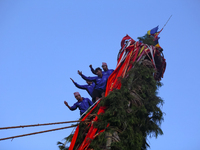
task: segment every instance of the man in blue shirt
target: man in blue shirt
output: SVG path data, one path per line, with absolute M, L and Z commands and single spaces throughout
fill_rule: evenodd
M 79 101 L 75 103 L 74 104 L 74 105 L 70 107 L 66 101 L 64 101 L 64 103 L 71 111 L 72 109 L 72 111 L 77 109 L 78 107 L 80 111 L 80 115 L 82 115 L 92 104 L 93 106 L 93 102 L 87 98 L 81 97 L 82 96 L 78 93 L 80 92 L 75 92 L 74 94 L 75 98 Z
M 78 73 L 84 80 L 89 81 L 93 81 L 95 83 L 95 87 L 93 92 L 92 95 L 92 101 L 94 102 L 100 98 L 101 98 L 103 93 L 105 92 L 106 88 L 107 81 L 108 77 L 107 76 L 102 74 L 102 72 L 101 68 L 96 68 L 95 71 L 97 76 L 93 77 L 86 77 L 86 76 L 82 74 L 82 72 L 78 70 Z
M 91 81 L 86 81 L 87 83 L 87 85 L 80 85 L 77 83 L 71 78 L 70 78 L 76 87 L 81 89 L 85 89 L 92 98 L 92 94 L 95 86 L 95 83 Z
M 107 63 L 103 62 L 102 63 L 102 67 L 104 71 L 103 70 L 102 74 L 107 76 L 108 77 L 111 75 L 114 70 L 112 69 L 108 69 Z M 91 64 L 90 66 L 89 66 L 93 74 L 96 74 L 94 69 L 93 68 Z

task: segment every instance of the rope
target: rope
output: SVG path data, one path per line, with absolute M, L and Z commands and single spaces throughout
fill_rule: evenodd
M 78 126 L 76 125 L 72 125 L 70 126 L 59 128 L 47 130 L 37 132 L 26 134 L 15 136 L 5 138 L 1 138 L 0 141 L 4 140 L 17 138 L 20 137 L 32 135 L 37 134 L 48 132 L 59 130 L 60 130 L 73 127 Z
M 26 125 L 15 126 L 9 127 L 0 127 L 0 130 L 5 129 L 9 129 L 18 128 L 31 127 L 37 126 L 50 125 L 60 124 L 69 123 L 77 122 L 81 122 L 81 120 L 76 120 L 78 121 L 70 121 L 62 122 L 48 123 L 40 124 Z

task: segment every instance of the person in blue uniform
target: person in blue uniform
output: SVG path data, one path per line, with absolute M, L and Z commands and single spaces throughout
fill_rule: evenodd
M 75 92 L 74 94 L 75 98 L 79 101 L 75 103 L 74 104 L 73 106 L 69 106 L 67 102 L 65 100 L 64 103 L 71 111 L 72 109 L 72 111 L 77 109 L 78 107 L 80 111 L 80 115 L 82 115 L 92 104 L 93 106 L 93 103 L 90 99 L 82 97 L 81 96 L 79 93 L 80 92 Z
M 100 69 L 99 67 L 95 69 L 95 72 L 97 76 L 91 77 L 86 77 L 86 76 L 82 74 L 82 72 L 78 70 L 78 73 L 84 80 L 89 81 L 93 81 L 95 83 L 95 87 L 93 92 L 92 95 L 92 101 L 94 102 L 100 98 L 101 98 L 103 93 L 105 92 L 106 88 L 107 81 L 108 77 L 107 76 L 102 74 L 102 72 L 101 67 Z
M 107 76 L 108 77 L 111 75 L 114 70 L 112 69 L 108 69 L 107 63 L 103 62 L 102 63 L 102 67 L 104 71 L 102 71 L 102 74 Z M 92 65 L 88 66 L 90 67 L 92 73 L 95 74 L 96 74 L 94 69 L 93 69 Z
M 71 78 L 70 78 L 76 87 L 80 89 L 85 89 L 92 98 L 92 94 L 95 86 L 95 83 L 91 81 L 86 81 L 87 83 L 87 85 L 80 85 L 77 83 Z

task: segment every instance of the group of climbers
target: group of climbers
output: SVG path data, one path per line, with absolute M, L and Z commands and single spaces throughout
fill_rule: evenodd
M 107 81 L 109 76 L 111 75 L 114 70 L 112 69 L 108 69 L 108 67 L 106 63 L 104 61 L 102 64 L 103 72 L 101 68 L 99 68 L 99 67 L 94 70 L 91 64 L 90 66 L 89 66 L 93 74 L 97 75 L 93 77 L 88 77 L 82 74 L 82 72 L 78 70 L 78 74 L 87 82 L 87 85 L 80 85 L 77 83 L 71 78 L 70 78 L 76 87 L 82 89 L 86 90 L 91 97 L 92 97 L 92 101 L 88 98 L 84 98 L 78 93 L 80 92 L 75 92 L 74 95 L 78 102 L 74 103 L 74 105 L 70 107 L 66 101 L 64 101 L 64 104 L 72 111 L 78 108 L 79 108 L 80 112 L 80 116 L 81 115 L 94 103 L 100 98 L 104 95 L 106 88 Z

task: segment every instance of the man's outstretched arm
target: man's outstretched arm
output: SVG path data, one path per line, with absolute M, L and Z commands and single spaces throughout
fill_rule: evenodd
M 86 77 L 86 76 L 82 74 L 82 72 L 78 70 L 78 73 L 84 80 L 89 81 L 94 81 L 95 82 L 97 78 L 98 77 Z
M 96 73 L 92 66 L 93 65 L 89 65 L 90 68 L 92 73 L 96 75 Z
M 74 110 L 78 107 L 75 105 L 74 104 L 71 108 L 65 100 L 64 103 L 70 110 Z
M 80 85 L 77 83 L 71 78 L 70 78 L 76 87 L 82 89 L 87 89 L 87 85 Z

